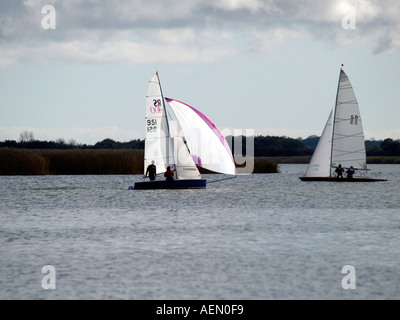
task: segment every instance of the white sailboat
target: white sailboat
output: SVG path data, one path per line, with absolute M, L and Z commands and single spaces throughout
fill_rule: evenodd
M 341 67 L 337 91 L 336 103 L 328 118 L 328 120 L 311 159 L 308 167 L 304 176 L 299 178 L 303 181 L 331 181 L 362 182 L 387 181 L 383 179 L 375 179 L 364 177 L 338 178 L 336 174 L 336 169 L 340 166 L 345 170 L 351 168 L 356 172 L 359 170 L 367 170 L 365 143 L 362 123 L 358 103 L 349 79 Z
M 174 99 L 164 98 L 157 71 L 149 83 L 146 101 L 146 132 L 144 166 L 145 174 L 148 166 L 153 162 L 156 167 L 156 174 L 161 176 L 152 181 L 135 182 L 134 189 L 173 189 L 206 188 L 206 180 L 201 177 L 198 166 L 216 172 L 236 176 L 236 168 L 231 151 L 224 137 L 211 120 L 198 110 L 184 103 Z M 168 181 L 163 177 L 168 166 L 174 170 L 174 181 Z

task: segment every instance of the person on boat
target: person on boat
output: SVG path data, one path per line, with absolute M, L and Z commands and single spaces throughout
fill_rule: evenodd
M 347 175 L 347 178 L 351 179 L 352 177 L 353 179 L 354 172 L 355 172 L 353 168 L 353 166 L 349 166 L 351 167 L 346 171 Z
M 164 177 L 166 177 L 166 180 L 169 181 L 173 181 L 174 173 L 170 166 L 169 167 L 168 165 L 167 170 L 164 174 Z
M 343 174 L 344 170 L 342 166 L 340 165 L 342 164 L 339 164 L 335 171 L 337 174 L 337 178 L 343 178 Z
M 152 161 L 152 163 L 147 167 L 145 177 L 149 176 L 149 178 L 151 181 L 155 180 L 156 174 L 156 167 L 154 163 L 154 161 Z

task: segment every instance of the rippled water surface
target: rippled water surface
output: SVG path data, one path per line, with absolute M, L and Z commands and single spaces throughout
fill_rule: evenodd
M 144 191 L 127 189 L 136 181 L 142 181 L 141 176 L 26 176 L 0 177 L 0 299 L 255 299 L 398 299 L 400 295 L 400 165 L 370 165 L 370 176 L 390 179 L 386 182 L 368 183 L 351 183 L 301 182 L 298 177 L 304 173 L 307 165 L 280 165 L 280 174 L 256 174 L 208 184 L 205 190 L 172 190 Z M 56 274 L 56 289 L 43 290 L 42 285 L 42 268 L 45 264 L 54 266 Z M 340 272 L 345 265 L 354 265 L 356 289 L 343 290 L 342 279 L 347 275 Z M 214 175 L 205 175 L 209 182 L 222 177 Z

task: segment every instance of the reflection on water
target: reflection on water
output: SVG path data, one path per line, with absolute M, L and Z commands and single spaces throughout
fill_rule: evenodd
M 62 176 L 0 177 L 0 268 L 0 299 L 398 299 L 400 292 L 397 277 L 400 272 L 398 252 L 400 236 L 399 207 L 400 165 L 371 165 L 370 176 L 388 178 L 388 182 L 347 184 L 299 181 L 298 177 L 304 174 L 307 165 L 280 165 L 281 174 L 256 174 L 209 184 L 205 190 L 127 190 L 136 181 L 141 181 L 141 176 Z M 355 290 L 343 290 L 341 283 L 344 276 L 341 271 L 346 264 L 355 266 L 357 286 Z M 40 284 L 44 276 L 41 271 L 46 264 L 55 267 L 57 286 L 55 290 L 44 290 Z M 219 179 L 217 175 L 207 175 L 209 181 Z

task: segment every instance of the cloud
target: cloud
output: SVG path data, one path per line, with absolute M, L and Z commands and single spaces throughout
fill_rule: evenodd
M 375 54 L 391 54 L 400 48 L 400 2 L 393 0 L 338 0 L 332 1 L 312 0 L 222 0 L 218 1 L 204 0 L 181 1 L 177 0 L 160 1 L 156 0 L 103 0 L 71 0 L 67 1 L 55 0 L 16 0 L 0 2 L 0 67 L 8 66 L 28 61 L 36 63 L 47 63 L 56 61 L 141 63 L 156 62 L 185 63 L 206 63 L 243 53 L 242 46 L 248 47 L 248 52 L 256 50 L 269 53 L 276 51 L 283 44 L 292 38 L 321 41 L 330 41 L 338 45 L 361 43 L 369 45 Z M 42 7 L 48 4 L 54 5 L 56 9 L 56 20 L 57 26 L 55 30 L 43 30 L 41 23 L 44 16 L 41 11 Z M 352 11 L 356 20 L 356 30 L 343 30 L 342 19 Z
M 225 11 L 231 12 L 236 11 L 246 11 L 252 14 L 261 13 L 277 12 L 279 10 L 273 1 L 249 0 L 228 0 L 212 1 L 212 0 L 207 2 L 209 6 Z
M 6 46 L 0 47 L 0 67 L 10 66 L 22 62 L 31 62 L 35 64 L 47 64 L 57 62 L 74 62 L 107 63 L 112 62 L 132 64 L 139 63 L 151 63 L 155 62 L 168 63 L 205 63 L 233 55 L 232 49 L 215 46 L 202 45 L 201 42 L 209 42 L 204 39 L 199 41 L 195 47 L 177 43 L 168 43 L 161 46 L 153 43 L 137 43 L 125 40 L 100 42 L 88 40 L 82 40 L 58 42 L 52 42 L 39 45 L 26 46 L 22 44 L 18 44 L 14 46 Z

